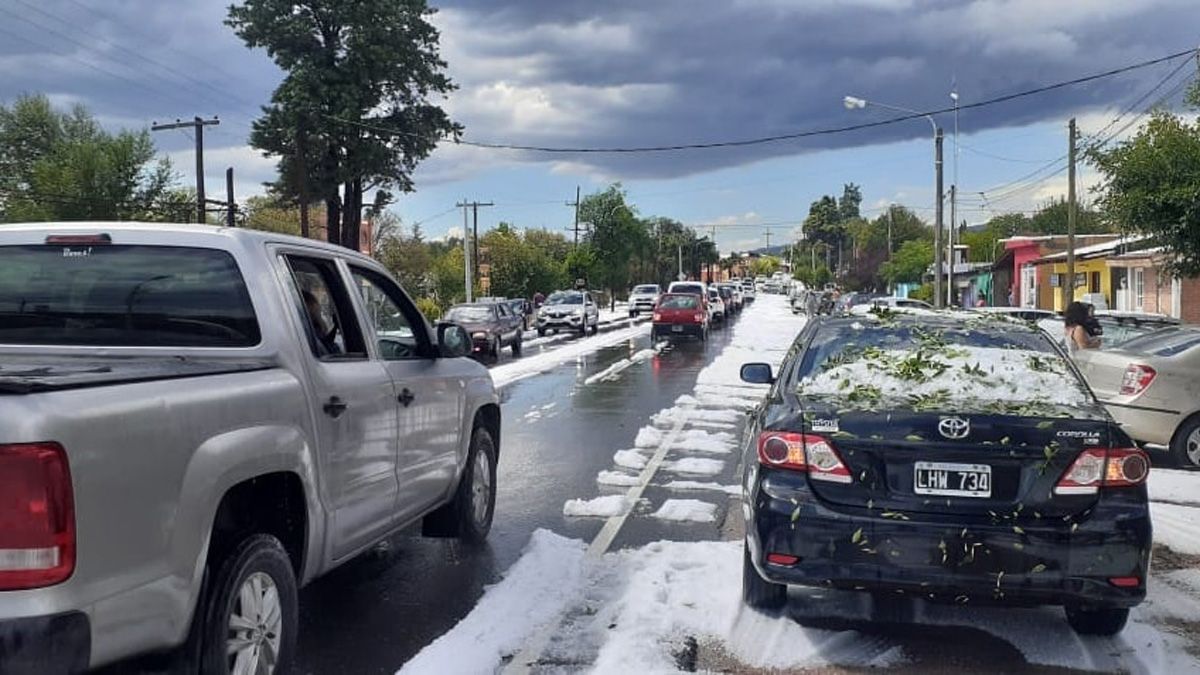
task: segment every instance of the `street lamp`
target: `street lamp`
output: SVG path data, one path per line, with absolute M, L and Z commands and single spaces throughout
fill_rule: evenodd
M 912 109 L 872 101 L 849 95 L 843 98 L 843 106 L 849 110 L 860 110 L 870 106 L 906 113 L 923 117 L 929 121 L 934 133 L 935 151 L 935 272 L 934 298 L 936 307 L 941 308 L 944 302 L 942 290 L 943 262 L 942 240 L 943 232 L 943 166 L 942 155 L 943 133 L 932 116 Z

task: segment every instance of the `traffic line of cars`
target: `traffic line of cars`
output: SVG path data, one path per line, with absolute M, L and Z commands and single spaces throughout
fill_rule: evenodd
M 648 306 L 652 308 L 653 322 L 651 332 L 652 340 L 663 338 L 688 337 L 706 341 L 713 326 L 725 323 L 754 299 L 753 282 L 749 280 L 733 280 L 712 284 L 696 281 L 679 281 L 671 283 L 666 293 L 658 294 L 659 287 L 655 285 L 636 286 L 630 300 L 631 317 Z

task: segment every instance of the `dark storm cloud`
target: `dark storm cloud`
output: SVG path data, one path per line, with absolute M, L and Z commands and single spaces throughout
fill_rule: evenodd
M 886 110 L 845 111 L 840 102 L 845 93 L 918 109 L 947 107 L 951 81 L 956 81 L 965 103 L 1126 64 L 1192 46 L 1198 13 L 1192 0 L 1012 0 L 1000 3 L 902 0 L 660 0 L 528 0 L 521 2 L 458 0 L 439 4 L 444 54 L 461 89 L 450 98 L 450 108 L 474 140 L 560 146 L 635 146 L 730 140 L 838 126 L 890 117 Z M 222 0 L 126 0 L 11 0 L 0 6 L 0 99 L 7 101 L 23 91 L 44 91 L 62 102 L 82 101 L 116 126 L 138 126 L 154 119 L 220 114 L 227 122 L 214 132 L 228 144 L 244 141 L 248 125 L 281 77 L 262 51 L 250 52 L 222 23 L 228 3 Z M 786 154 L 928 136 L 929 128 L 920 120 L 880 129 L 747 148 L 626 156 L 553 156 L 552 161 L 631 178 L 677 176 Z M 964 132 L 1062 118 L 1070 114 L 1127 103 L 1159 80 L 1170 66 L 1161 66 L 1121 77 L 960 115 Z M 501 152 L 496 160 L 543 161 L 545 156 Z

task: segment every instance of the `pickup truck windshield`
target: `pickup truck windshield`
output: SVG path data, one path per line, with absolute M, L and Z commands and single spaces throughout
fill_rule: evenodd
M 475 307 L 459 307 L 451 308 L 447 313 L 445 317 L 447 321 L 468 322 L 482 322 L 494 320 L 494 315 L 492 309 L 488 307 L 473 306 Z
M 80 246 L 31 245 L 23 246 L 0 246 L 0 344 L 53 345 L 202 347 L 249 347 L 260 343 L 260 331 L 245 283 L 233 258 L 228 253 L 214 249 L 128 245 Z

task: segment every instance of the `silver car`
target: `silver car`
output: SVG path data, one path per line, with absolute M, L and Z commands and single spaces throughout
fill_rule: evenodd
M 1077 365 L 1099 398 L 1131 437 L 1140 442 L 1169 448 L 1179 463 L 1200 469 L 1200 327 L 1177 327 L 1163 329 L 1131 340 L 1110 349 L 1077 351 L 1074 356 Z
M 567 290 L 553 293 L 549 296 L 538 310 L 536 323 L 538 335 L 543 336 L 549 331 L 557 332 L 561 330 L 576 331 L 585 336 L 589 331 L 594 334 L 598 332 L 599 310 L 590 292 L 581 290 Z

